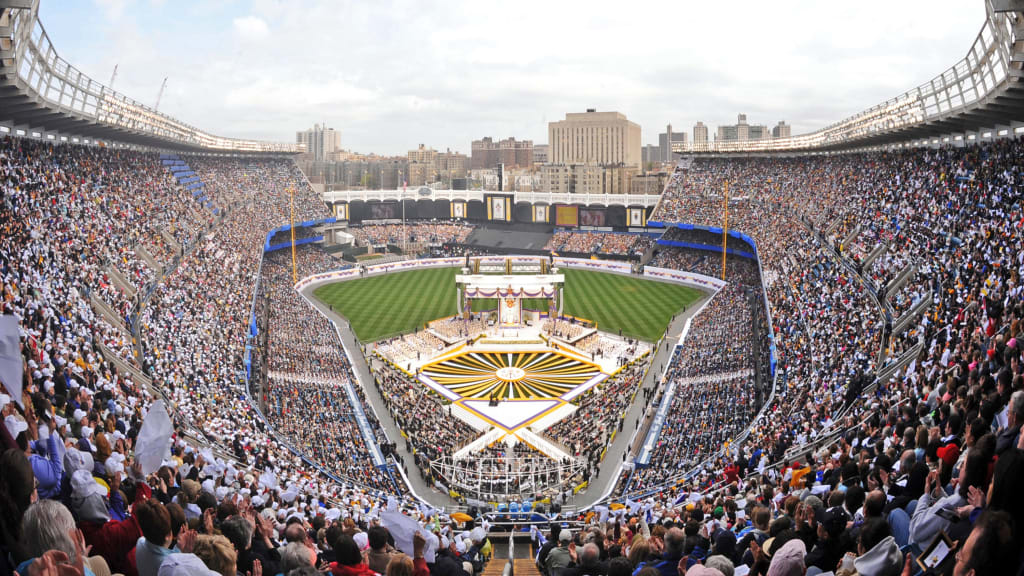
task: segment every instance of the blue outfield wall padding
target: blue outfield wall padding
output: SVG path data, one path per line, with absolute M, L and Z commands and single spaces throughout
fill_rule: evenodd
M 723 247 L 703 244 L 677 241 L 658 239 L 657 244 L 663 246 L 698 249 L 713 252 L 721 253 Z M 726 253 L 742 257 L 756 260 L 757 256 L 753 253 L 745 251 L 738 250 L 731 248 L 726 248 Z
M 281 249 L 290 248 L 292 244 L 291 241 L 270 245 L 265 245 L 264 253 L 276 251 Z M 311 237 L 300 239 L 295 241 L 296 246 L 324 241 L 324 236 L 320 236 Z
M 270 245 L 270 241 L 273 236 L 278 233 L 290 230 L 292 226 L 285 224 L 274 228 L 269 231 L 266 236 L 264 246 L 264 251 L 267 252 L 279 249 Z M 330 217 L 330 218 L 306 221 L 296 225 L 296 228 L 301 227 L 310 227 L 321 224 L 327 224 L 336 223 L 337 219 L 334 217 Z M 285 243 L 290 246 L 292 242 Z M 300 244 L 297 240 L 296 245 Z M 318 237 L 322 240 L 322 236 Z M 279 247 L 281 245 L 274 245 Z

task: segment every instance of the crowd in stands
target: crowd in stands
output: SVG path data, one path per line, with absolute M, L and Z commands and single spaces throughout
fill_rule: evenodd
M 270 437 L 263 423 L 254 417 L 241 384 L 242 346 L 266 224 L 285 222 L 287 202 L 274 194 L 285 183 L 299 184 L 291 161 L 261 161 L 234 168 L 235 160 L 195 160 L 215 192 L 213 203 L 225 221 L 198 240 L 218 218 L 200 206 L 161 169 L 156 154 L 6 138 L 0 146 L 0 273 L 3 313 L 20 324 L 21 394 L 5 386 L 0 396 L 2 453 L 0 457 L 0 574 L 32 574 L 171 574 L 308 573 L 325 566 L 339 574 L 365 566 L 365 541 L 384 510 L 383 496 L 361 484 L 328 482 Z M 154 271 L 143 272 L 133 255 L 140 243 L 161 262 L 167 254 L 155 247 L 165 231 L 185 253 L 180 267 L 156 287 L 155 300 L 141 313 L 146 372 L 153 377 L 153 389 L 146 386 L 148 378 L 120 371 L 105 358 L 101 343 L 132 338 L 119 323 L 135 303 L 103 271 L 112 265 L 139 291 L 155 279 Z M 153 465 L 134 452 L 151 400 L 165 393 L 175 425 L 169 448 Z M 421 543 L 407 550 L 423 574 L 443 563 L 463 573 L 460 558 L 479 560 L 486 534 L 461 535 L 444 528 L 446 551 L 424 564 Z M 104 321 L 89 304 L 97 296 L 123 317 Z M 311 216 L 322 210 L 308 193 L 299 204 L 300 215 Z M 412 515 L 407 502 L 399 511 Z
M 759 293 L 753 296 L 747 289 L 750 285 L 739 281 L 741 275 L 736 273 L 736 279 L 717 292 L 693 319 L 684 341 L 675 351 L 663 381 L 674 390 L 664 423 L 648 464 L 635 475 L 632 489 L 641 490 L 651 486 L 661 486 L 669 480 L 691 470 L 707 456 L 728 443 L 750 424 L 767 395 L 757 383 L 754 375 L 756 362 L 754 324 L 752 310 L 760 304 Z M 738 264 L 733 269 L 744 267 Z
M 832 446 L 801 461 L 798 470 L 838 471 L 863 490 L 903 490 L 908 477 L 895 480 L 898 464 L 915 466 L 908 456 L 931 461 L 949 475 L 910 470 L 916 492 L 893 507 L 883 503 L 881 531 L 891 531 L 899 546 L 928 546 L 938 524 L 934 502 L 955 497 L 969 479 L 951 473 L 965 452 L 981 467 L 991 468 L 991 451 L 977 439 L 987 434 L 1016 440 L 1017 423 L 1003 416 L 1016 411 L 1009 393 L 1021 390 L 1018 319 L 1022 311 L 1018 286 L 1020 227 L 1004 208 L 1020 204 L 1020 161 L 1024 148 L 1019 141 L 1005 140 L 976 146 L 822 158 L 765 159 L 695 162 L 689 170 L 679 172 L 652 219 L 712 225 L 721 220 L 720 198 L 714 197 L 726 178 L 742 196 L 730 202 L 730 223 L 757 239 L 773 318 L 779 365 L 786 374 L 773 400 L 744 441 L 730 446 L 729 455 L 689 481 L 666 490 L 674 494 L 698 486 L 708 486 L 741 473 L 761 472 L 772 487 L 785 489 L 794 475 L 771 465 L 787 465 L 787 448 L 821 440 L 827 434 L 843 429 L 841 451 Z M 920 259 L 927 283 L 940 300 L 902 336 L 923 344 L 923 351 L 890 379 L 871 385 L 880 348 L 891 335 L 879 326 L 869 293 L 871 283 L 860 275 L 857 259 L 834 255 L 835 240 L 816 235 L 837 220 L 858 219 L 844 230 L 871 234 L 857 243 L 867 250 L 886 238 L 896 261 Z M 958 512 L 966 531 L 985 525 L 966 512 Z M 975 476 L 971 484 L 983 491 L 990 483 Z M 914 540 L 915 526 L 931 525 Z M 922 285 L 911 281 L 909 291 L 920 290 Z M 953 453 L 955 443 L 959 458 L 937 456 Z M 883 303 L 895 295 L 882 291 Z M 1021 530 L 1011 524 L 1016 539 Z
M 404 224 L 369 224 L 350 227 L 346 230 L 355 237 L 359 246 L 384 246 L 388 244 L 403 245 L 403 230 L 408 243 L 439 245 L 449 243 L 464 243 L 476 227 L 468 223 L 441 221 L 430 222 L 408 222 Z
M 716 225 L 722 218 L 719 190 L 726 179 L 734 189 L 729 222 L 757 240 L 772 315 L 778 363 L 785 376 L 746 436 L 688 481 L 661 488 L 650 503 L 630 501 L 618 530 L 618 555 L 603 536 L 581 534 L 578 554 L 571 534 L 552 534 L 544 568 L 591 567 L 594 559 L 622 570 L 709 574 L 744 562 L 754 574 L 850 573 L 897 574 L 943 530 L 956 545 L 944 561 L 962 575 L 1019 573 L 1023 513 L 1020 496 L 1024 402 L 1020 287 L 1022 142 L 1000 140 L 973 146 L 813 157 L 701 160 L 676 173 L 652 220 Z M 265 565 L 276 574 L 284 565 L 285 540 L 334 552 L 333 574 L 367 573 L 355 536 L 369 532 L 384 500 L 378 491 L 326 482 L 268 432 L 246 398 L 242 364 L 252 296 L 265 231 L 287 220 L 287 203 L 280 191 L 303 182 L 290 160 L 195 159 L 221 222 L 212 231 L 189 241 L 184 230 L 204 230 L 211 223 L 190 198 L 162 203 L 161 225 L 188 247 L 175 271 L 158 283 L 152 300 L 139 314 L 145 372 L 154 379 L 152 392 L 105 361 L 93 335 L 119 329 L 94 314 L 88 300 L 94 294 L 126 317 L 133 302 L 103 274 L 111 264 L 134 284 L 156 279 L 138 269 L 133 247 L 155 233 L 146 206 L 181 193 L 147 153 L 10 140 L 3 141 L 0 256 L 5 312 L 20 318 L 25 397 L 0 396 L 6 426 L 0 430 L 7 451 L 0 455 L 0 492 L 6 505 L 0 526 L 4 573 L 49 574 L 69 559 L 80 574 L 96 574 L 86 547 L 115 573 L 168 574 L 189 563 L 227 575 Z M 909 329 L 923 351 L 893 377 L 869 387 L 890 337 L 857 261 L 878 241 L 889 238 L 888 250 L 927 265 L 919 270 L 939 301 Z M 431 397 L 414 393 L 407 379 L 388 383 L 396 417 L 424 455 L 448 453 L 470 435 Z M 130 454 L 155 391 L 168 396 L 180 437 L 158 471 L 144 475 Z M 849 220 L 848 235 L 860 225 L 852 258 L 829 237 L 816 235 L 838 219 Z M 302 220 L 324 216 L 325 209 L 309 192 L 296 202 Z M 810 443 L 819 448 L 808 454 L 787 450 Z M 879 290 L 885 305 L 902 293 Z M 840 432 L 830 444 L 815 444 L 833 432 Z
M 348 479 L 357 484 L 382 489 L 394 489 L 395 485 L 389 476 L 374 465 L 366 441 L 359 428 L 346 388 L 350 386 L 353 393 L 361 393 L 361 388 L 356 382 L 332 324 L 293 289 L 290 250 L 282 250 L 265 255 L 260 286 L 269 302 L 266 329 L 267 382 L 264 392 L 265 416 L 275 431 L 285 436 L 292 446 L 298 447 L 338 477 Z M 297 266 L 305 276 L 329 270 L 333 263 L 330 256 L 314 246 L 301 246 L 296 249 Z M 365 410 L 369 425 L 378 431 L 371 440 L 375 443 L 386 440 L 370 410 Z
M 581 253 L 593 254 L 642 255 L 654 244 L 655 239 L 649 236 L 628 233 L 564 230 L 555 232 L 545 248 L 556 252 Z

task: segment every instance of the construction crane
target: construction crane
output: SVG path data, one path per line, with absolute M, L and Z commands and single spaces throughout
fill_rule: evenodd
M 154 111 L 157 111 L 159 107 L 161 99 L 167 84 L 167 77 L 165 77 L 159 91 L 154 108 Z
M 114 83 L 117 76 L 118 68 L 118 64 L 115 64 L 111 77 L 111 78 L 108 84 L 108 88 L 113 88 Z

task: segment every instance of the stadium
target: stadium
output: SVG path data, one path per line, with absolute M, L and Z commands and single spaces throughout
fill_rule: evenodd
M 1024 4 L 1015 0 L 985 0 L 986 19 L 965 57 L 924 85 L 810 133 L 768 139 L 671 143 L 672 172 L 658 194 L 596 194 L 444 189 L 317 190 L 296 161 L 304 145 L 217 136 L 113 90 L 63 59 L 39 19 L 39 0 L 0 0 L 0 277 L 3 281 L 0 363 L 5 452 L 0 457 L 0 539 L 3 573 L 167 576 L 177 574 L 491 575 L 878 574 L 1021 574 L 1024 545 L 1022 474 L 1024 263 Z

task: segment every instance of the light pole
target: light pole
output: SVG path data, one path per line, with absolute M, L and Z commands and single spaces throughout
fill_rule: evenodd
M 407 249 L 406 240 L 407 237 L 406 232 L 406 223 L 404 199 L 406 188 L 405 180 L 402 180 L 402 191 L 400 195 L 400 201 L 402 208 L 402 246 L 403 258 Z M 402 171 L 399 171 L 401 180 Z

